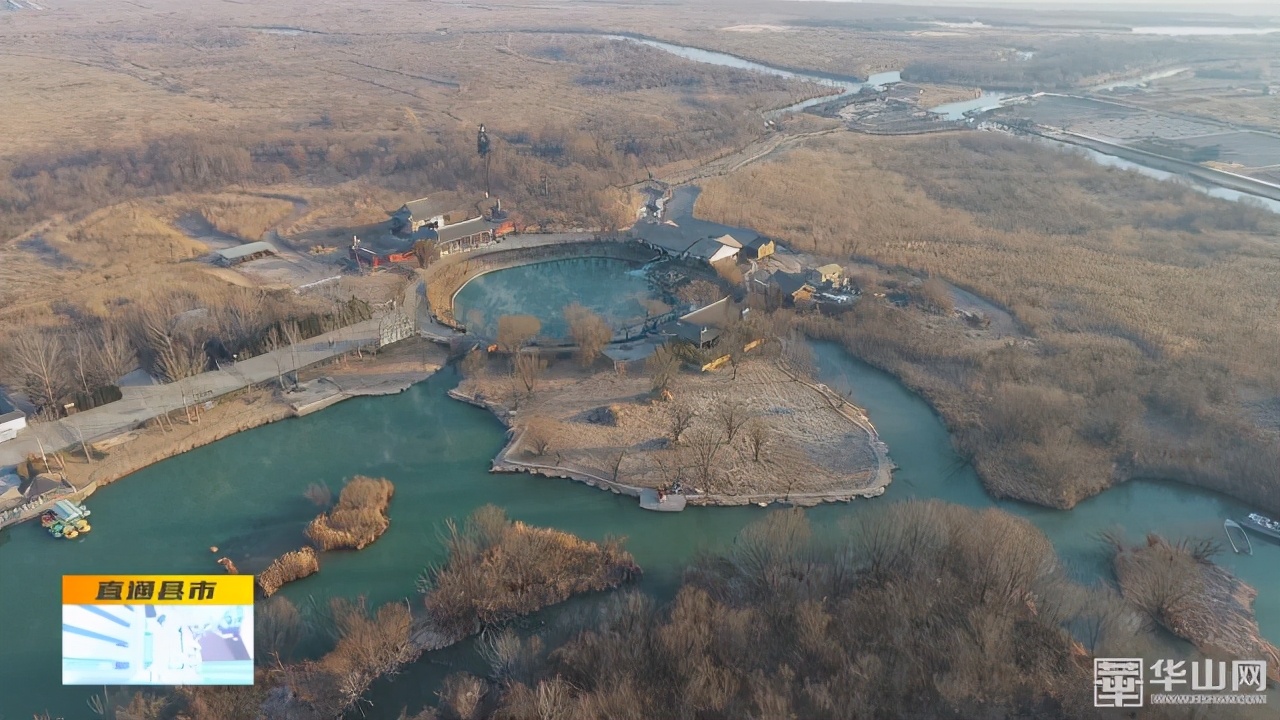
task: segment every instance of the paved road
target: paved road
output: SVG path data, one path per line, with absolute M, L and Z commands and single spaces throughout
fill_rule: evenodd
M 41 443 L 46 453 L 79 443 L 81 436 L 88 442 L 126 432 L 144 421 L 196 401 L 203 402 L 251 385 L 274 379 L 281 375 L 378 341 L 380 319 L 376 318 L 300 342 L 296 348 L 278 350 L 230 365 L 221 370 L 206 372 L 177 383 L 122 388 L 124 399 L 52 422 L 33 423 L 16 438 L 0 444 L 0 468 L 15 465 L 31 454 L 40 452 Z

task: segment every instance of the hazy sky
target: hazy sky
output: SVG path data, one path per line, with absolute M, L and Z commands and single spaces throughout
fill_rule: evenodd
M 1093 6 L 1114 10 L 1134 9 L 1180 11 L 1197 11 L 1211 13 L 1231 13 L 1243 9 L 1254 11 L 1267 10 L 1269 14 L 1280 15 L 1280 3 L 1275 0 L 872 0 L 877 3 L 890 4 L 921 4 L 945 6 L 991 7 L 998 6 L 1020 6 L 1053 7 L 1057 9 L 1077 9 L 1083 6 Z M 860 2 L 864 0 L 796 0 L 801 1 L 842 2 Z

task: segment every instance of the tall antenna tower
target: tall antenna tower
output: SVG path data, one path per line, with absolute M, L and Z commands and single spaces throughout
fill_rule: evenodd
M 490 141 L 485 128 L 485 124 L 480 124 L 477 136 L 477 152 L 484 162 L 485 170 L 486 192 L 486 198 L 490 197 L 490 176 L 489 172 L 490 162 Z

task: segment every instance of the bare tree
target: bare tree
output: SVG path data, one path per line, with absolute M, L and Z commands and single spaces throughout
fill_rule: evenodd
M 195 375 L 203 371 L 205 366 L 205 355 L 202 343 L 198 342 L 190 332 L 177 329 L 168 308 L 157 304 L 151 304 L 144 307 L 140 318 L 147 343 L 154 357 L 157 368 L 166 380 L 172 382 Z
M 99 328 L 94 349 L 98 366 L 107 382 L 113 383 L 134 370 L 137 365 L 137 356 L 126 334 L 115 324 L 105 321 Z
M 696 411 L 687 403 L 675 402 L 668 409 L 668 435 L 673 445 L 678 445 L 682 437 L 691 426 L 696 415 Z
M 626 456 L 625 448 L 614 452 L 610 454 L 611 477 L 614 482 L 618 482 L 619 480 L 621 466 Z
M 541 323 L 536 317 L 529 315 L 503 315 L 498 320 L 497 343 L 504 351 L 512 353 L 516 352 L 536 338 L 541 329 Z
M 687 462 L 684 453 L 674 448 L 668 448 L 653 453 L 654 469 L 665 486 L 670 487 L 675 485 L 684 479 L 685 475 Z
M 679 368 L 680 359 L 671 349 L 664 345 L 659 347 L 645 360 L 645 368 L 651 378 L 651 384 L 653 392 L 660 392 L 667 389 Z
M 573 303 L 564 309 L 564 315 L 569 325 L 570 333 L 578 347 L 578 358 L 583 367 L 589 367 L 599 356 L 603 348 L 612 340 L 613 331 L 601 316 L 577 303 Z
M 540 379 L 547 366 L 547 361 L 541 358 L 537 351 L 526 351 L 516 353 L 512 360 L 512 368 L 513 376 L 518 379 L 528 395 L 533 395 Z
M 695 476 L 706 488 L 710 488 L 717 484 L 719 474 L 717 463 L 717 459 L 724 444 L 723 438 L 718 434 L 705 427 L 689 433 L 688 441 L 684 449 L 688 457 Z
M 270 355 L 277 369 L 277 383 L 281 390 L 285 390 L 285 384 L 283 378 L 285 365 L 283 356 L 277 352 L 285 346 L 285 341 L 278 326 L 272 328 L 270 332 L 264 337 L 263 345 L 265 352 Z
M 764 419 L 759 417 L 754 417 L 747 424 L 745 430 L 745 436 L 752 454 L 753 462 L 759 462 L 765 446 L 770 442 L 772 435 L 772 429 Z
M 287 343 L 290 351 L 293 372 L 296 373 L 299 366 L 297 352 L 297 344 L 301 338 L 301 330 L 296 321 L 291 319 L 282 322 L 280 326 L 282 339 Z
M 525 446 L 537 456 L 544 456 L 552 449 L 554 432 L 554 424 L 551 419 L 540 415 L 535 415 L 526 421 L 523 436 Z
M 64 342 L 64 348 L 67 349 L 75 379 L 82 391 L 87 395 L 99 384 L 97 367 L 89 336 L 93 332 L 92 328 L 83 323 L 78 323 L 69 334 L 69 340 Z
M 7 349 L 7 372 L 14 384 L 26 393 L 36 406 L 42 410 L 56 411 L 56 402 L 70 390 L 69 374 L 66 365 L 62 338 L 58 335 L 37 330 L 16 333 Z
M 714 414 L 727 443 L 732 443 L 739 432 L 747 422 L 751 419 L 751 415 L 742 403 L 732 399 L 723 399 L 714 405 Z

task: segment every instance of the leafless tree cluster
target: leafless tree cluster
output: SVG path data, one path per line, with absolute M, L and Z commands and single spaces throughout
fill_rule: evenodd
M 0 367 L 4 368 L 0 381 L 25 394 L 43 414 L 52 414 L 75 393 L 90 396 L 101 388 L 112 386 L 135 367 L 134 352 L 127 338 L 113 324 L 83 318 L 71 327 L 60 329 L 32 328 L 16 332 L 0 345 Z
M 982 512 L 938 503 L 898 504 L 831 537 L 817 537 L 800 510 L 780 511 L 745 529 L 727 552 L 695 563 L 672 604 L 664 608 L 637 592 L 614 597 L 603 613 L 583 617 L 577 631 L 557 649 L 507 633 L 491 641 L 485 653 L 493 672 L 487 680 L 461 675 L 455 682 L 466 689 L 466 702 L 454 704 L 455 693 L 420 718 L 452 717 L 459 708 L 471 709 L 475 718 L 634 719 L 687 716 L 690 708 L 709 718 L 785 718 L 924 717 L 946 719 L 1023 716 L 1061 720 L 1106 717 L 1092 706 L 1092 661 L 1066 628 L 1087 613 L 1089 593 L 1066 578 L 1047 539 L 1028 523 L 994 510 Z M 1106 625 L 1111 649 L 1132 653 L 1145 645 L 1132 627 L 1115 621 Z
M 668 408 L 667 448 L 653 453 L 652 467 L 666 486 L 685 481 L 696 482 L 698 487 L 711 490 L 721 484 L 725 454 L 734 450 L 750 457 L 753 462 L 761 461 L 773 436 L 772 428 L 766 419 L 752 412 L 742 403 L 731 398 L 725 398 L 714 403 L 704 418 L 686 403 L 672 402 Z

